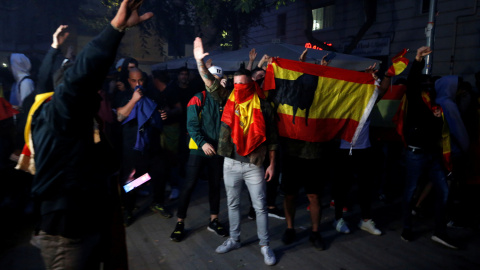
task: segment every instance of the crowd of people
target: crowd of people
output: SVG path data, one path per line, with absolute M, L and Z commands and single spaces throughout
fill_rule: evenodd
M 185 240 L 187 211 L 197 182 L 202 179 L 208 182 L 208 199 L 210 207 L 206 229 L 228 239 L 216 248 L 216 253 L 225 253 L 241 247 L 240 232 L 242 187 L 247 186 L 250 205 L 247 217 L 256 221 L 260 250 L 267 265 L 276 265 L 276 257 L 270 245 L 268 217 L 286 220 L 286 225 L 282 240 L 287 246 L 296 241 L 295 218 L 297 199 L 302 188 L 308 199 L 311 222 L 310 243 L 318 250 L 326 249 L 320 231 L 324 187 L 331 182 L 331 204 L 335 209 L 334 228 L 340 233 L 349 234 L 350 228 L 343 216 L 350 206 L 348 198 L 354 182 L 358 184 L 358 201 L 361 211 L 358 227 L 374 235 L 382 235 L 382 231 L 376 226 L 371 209 L 374 197 L 393 199 L 396 194 L 388 191 L 388 183 L 379 184 L 380 171 L 389 169 L 378 156 L 383 155 L 376 147 L 377 141 L 371 139 L 369 118 L 364 125 L 353 148 L 349 141 L 308 142 L 279 136 L 276 120 L 275 100 L 263 91 L 266 68 L 273 58 L 265 54 L 255 67 L 256 51 L 251 49 L 247 66 L 241 66 L 231 77 L 224 73 L 222 68 L 206 58 L 201 38 L 196 38 L 193 44 L 193 54 L 197 63 L 198 72 L 180 68 L 174 81 L 167 71 L 155 70 L 148 74 L 139 68 L 138 61 L 132 58 L 123 58 L 115 62 L 117 48 L 126 29 L 150 18 L 153 14 L 138 15 L 137 10 L 141 2 L 124 0 L 111 24 L 76 56 L 70 52 L 65 56 L 60 56 L 60 48 L 68 37 L 68 26 L 62 24 L 53 35 L 53 42 L 42 63 L 37 78 L 30 76 L 31 63 L 24 54 L 11 54 L 9 61 L 14 80 L 10 92 L 3 83 L 0 148 L 0 169 L 6 171 L 14 162 L 18 169 L 29 172 L 28 188 L 31 198 L 22 190 L 24 206 L 37 214 L 38 220 L 32 243 L 40 249 L 48 269 L 55 269 L 62 263 L 84 269 L 97 269 L 100 262 L 109 265 L 127 263 L 118 259 L 118 254 L 124 254 L 124 227 L 134 222 L 139 197 L 151 192 L 152 203 L 150 209 L 166 219 L 174 215 L 168 201 L 177 199 L 176 224 L 169 236 L 172 241 L 179 242 Z M 403 225 L 401 239 L 412 242 L 415 238 L 412 217 L 418 213 L 430 189 L 435 190 L 434 211 L 435 226 L 432 240 L 453 249 L 459 245 L 447 235 L 447 226 L 465 222 L 465 187 L 472 166 L 471 149 L 479 146 L 478 96 L 469 84 L 457 76 L 434 77 L 422 74 L 425 64 L 424 57 L 431 53 L 431 48 L 422 46 L 418 49 L 406 79 L 400 80 L 390 70 L 379 76 L 375 65 L 365 68 L 375 81 L 378 102 L 393 83 L 406 85 L 406 99 L 399 115 L 402 119 L 396 146 L 404 145 L 402 153 L 384 160 L 404 160 Z M 221 191 L 223 185 L 227 196 L 228 222 L 219 219 Z M 145 177 L 151 180 L 134 190 L 123 189 L 124 185 Z M 327 66 L 335 59 L 323 58 L 321 65 Z M 280 192 L 283 196 L 283 207 L 276 206 Z M 298 59 L 305 62 L 306 50 Z M 166 196 L 166 187 L 170 185 L 170 195 Z M 2 194 L 3 204 L 9 195 Z

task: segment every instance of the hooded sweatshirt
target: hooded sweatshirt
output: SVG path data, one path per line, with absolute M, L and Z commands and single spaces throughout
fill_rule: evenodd
M 461 115 L 456 103 L 455 102 L 455 98 L 457 90 L 458 82 L 458 76 L 451 75 L 449 76 L 445 76 L 439 79 L 435 82 L 436 98 L 435 102 L 440 105 L 443 111 L 449 127 L 450 132 L 453 136 L 455 140 L 452 140 L 452 152 L 454 153 L 460 150 L 464 152 L 468 151 L 469 143 L 469 139 L 467 131 L 461 118 Z
M 12 92 L 10 102 L 13 105 L 19 106 L 21 107 L 25 98 L 34 91 L 34 81 L 28 78 L 24 79 L 25 76 L 30 76 L 31 64 L 30 60 L 23 54 L 13 53 L 10 58 L 11 70 L 16 82 L 12 88 Z

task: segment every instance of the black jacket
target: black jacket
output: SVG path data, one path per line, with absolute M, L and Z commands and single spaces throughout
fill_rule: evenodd
M 104 154 L 93 141 L 93 119 L 98 110 L 100 103 L 98 92 L 116 55 L 117 48 L 123 35 L 109 25 L 105 30 L 87 45 L 78 56 L 74 65 L 65 72 L 63 83 L 57 86 L 51 101 L 43 104 L 35 113 L 32 118 L 32 137 L 35 153 L 36 174 L 33 181 L 32 194 L 35 199 L 40 202 L 40 210 L 42 215 L 59 210 L 93 212 L 105 196 L 106 188 L 106 172 L 101 162 Z

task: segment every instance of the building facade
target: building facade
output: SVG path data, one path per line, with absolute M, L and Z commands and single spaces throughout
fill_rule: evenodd
M 253 48 L 257 44 L 262 44 L 270 42 L 282 42 L 316 48 L 320 45 L 330 45 L 335 51 L 382 60 L 382 70 L 390 64 L 390 59 L 404 48 L 409 49 L 408 59 L 413 59 L 417 48 L 426 45 L 426 33 L 428 29 L 430 0 L 301 0 L 297 0 L 277 9 L 273 8 L 263 15 L 263 25 L 250 29 L 246 42 Z M 429 25 L 434 26 L 432 74 L 440 76 L 453 74 L 461 76 L 467 81 L 475 85 L 474 73 L 480 72 L 480 14 L 477 9 L 480 4 L 478 0 L 436 0 L 437 12 L 434 23 Z M 359 41 L 350 51 L 349 46 L 355 39 Z

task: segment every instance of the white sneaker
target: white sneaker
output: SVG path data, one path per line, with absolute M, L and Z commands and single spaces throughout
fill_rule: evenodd
M 350 231 L 346 223 L 342 217 L 341 219 L 334 221 L 333 225 L 338 232 L 346 234 L 350 233 Z
M 234 240 L 235 239 L 229 238 L 223 243 L 223 244 L 217 247 L 216 252 L 221 254 L 222 253 L 226 253 L 232 250 L 237 249 L 241 247 L 241 243 Z
M 179 196 L 179 190 L 177 188 L 173 188 L 171 191 L 169 198 L 170 200 L 174 200 L 178 198 Z
M 276 259 L 274 254 L 272 250 L 271 250 L 269 246 L 264 246 L 262 247 L 261 248 L 261 252 L 264 256 L 264 261 L 266 265 L 273 265 L 276 263 Z
M 374 235 L 380 235 L 383 233 L 378 229 L 376 228 L 375 223 L 372 219 L 370 219 L 366 221 L 361 220 L 359 224 L 359 228 L 370 233 Z

